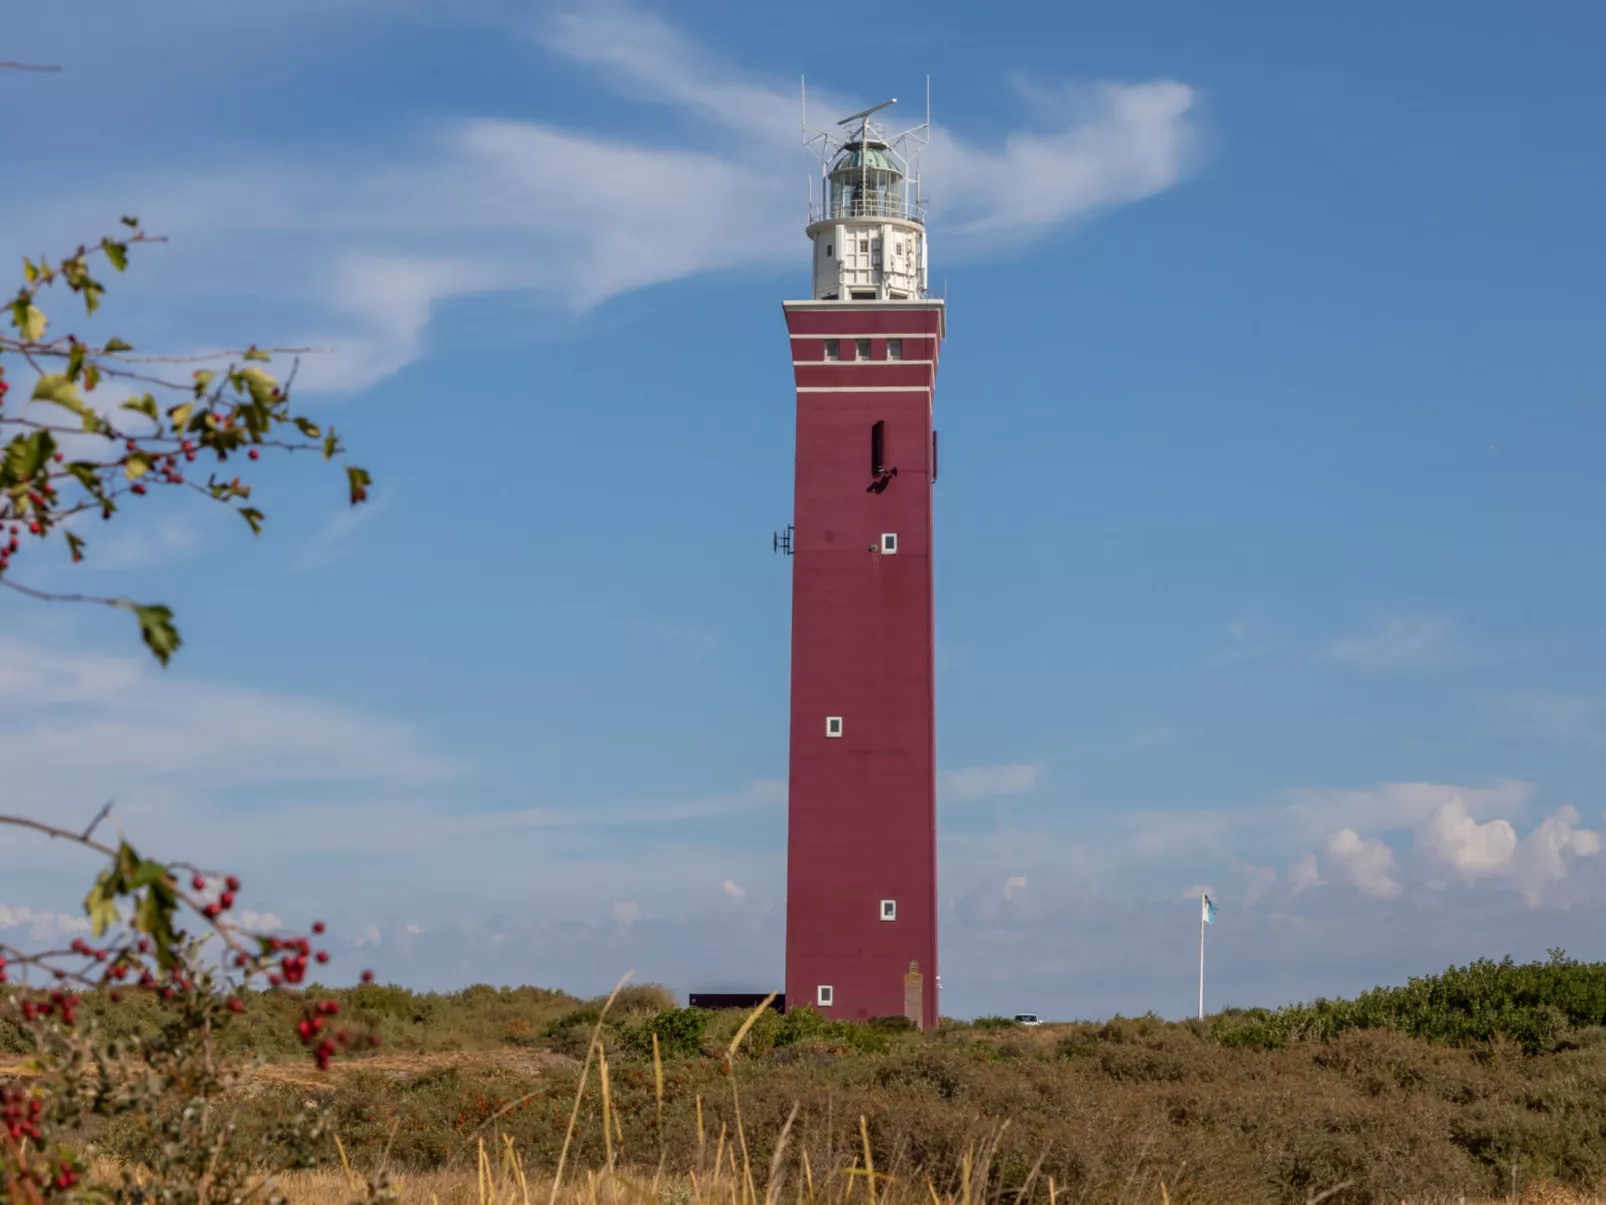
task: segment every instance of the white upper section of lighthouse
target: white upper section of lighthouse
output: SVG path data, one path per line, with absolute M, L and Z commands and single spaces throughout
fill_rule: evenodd
M 813 129 L 804 121 L 806 144 L 817 153 L 822 168 L 818 188 L 811 183 L 808 234 L 813 243 L 813 296 L 816 300 L 875 301 L 918 300 L 927 296 L 928 247 L 920 192 L 919 155 L 926 142 L 929 128 L 929 96 L 925 124 L 889 137 L 870 117 L 896 102 L 891 100 L 836 123 L 844 132 Z

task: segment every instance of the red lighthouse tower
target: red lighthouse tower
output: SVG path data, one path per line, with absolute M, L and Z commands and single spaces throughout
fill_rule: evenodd
M 786 1001 L 846 1020 L 902 1014 L 924 1028 L 938 1020 L 932 527 L 932 487 L 938 470 L 931 401 L 946 311 L 927 289 L 927 240 L 919 194 L 918 155 L 930 123 L 890 138 L 870 119 L 883 105 L 837 123 L 846 133 L 808 131 L 821 156 L 822 178 L 806 230 L 813 244 L 813 296 L 784 303 L 796 383 L 796 426 L 786 962 Z

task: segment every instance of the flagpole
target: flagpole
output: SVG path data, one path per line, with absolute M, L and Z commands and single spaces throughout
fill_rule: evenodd
M 1202 893 L 1201 899 L 1200 928 L 1199 994 L 1198 999 L 1198 1018 L 1201 1022 L 1204 1018 L 1204 983 L 1205 951 L 1204 947 L 1205 937 L 1205 921 L 1207 906 L 1205 902 L 1205 898 Z

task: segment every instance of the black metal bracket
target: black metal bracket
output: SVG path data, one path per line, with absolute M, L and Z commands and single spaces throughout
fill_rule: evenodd
M 789 523 L 783 530 L 773 533 L 773 551 L 777 553 L 783 553 L 788 556 L 793 555 L 793 527 Z

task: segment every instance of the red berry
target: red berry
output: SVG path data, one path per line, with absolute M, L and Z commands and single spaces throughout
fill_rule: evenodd
M 243 1012 L 245 1007 L 243 1001 L 237 998 L 231 998 L 227 1004 L 229 1011 L 237 1014 Z
M 228 890 L 232 892 L 238 892 L 240 889 L 240 880 L 235 876 L 231 875 L 226 878 L 225 883 Z
M 326 927 L 324 922 L 320 921 L 315 921 L 311 927 L 314 934 L 324 934 Z
M 253 448 L 249 450 L 248 456 L 252 460 L 257 460 L 259 457 L 259 450 Z
M 144 495 L 146 492 L 146 487 L 141 483 L 135 483 L 132 487 L 132 492 L 137 495 Z
M 54 461 L 60 463 L 64 461 L 64 455 L 60 452 L 56 452 L 53 457 Z
M 321 950 L 316 953 L 316 961 L 321 964 L 324 964 L 328 962 L 330 957 L 328 951 Z
M 374 972 L 371 970 L 364 970 L 361 975 L 361 981 L 366 984 L 370 984 L 374 982 Z
M 201 875 L 197 874 L 192 879 L 192 888 L 197 891 L 204 890 L 206 885 L 205 879 Z

